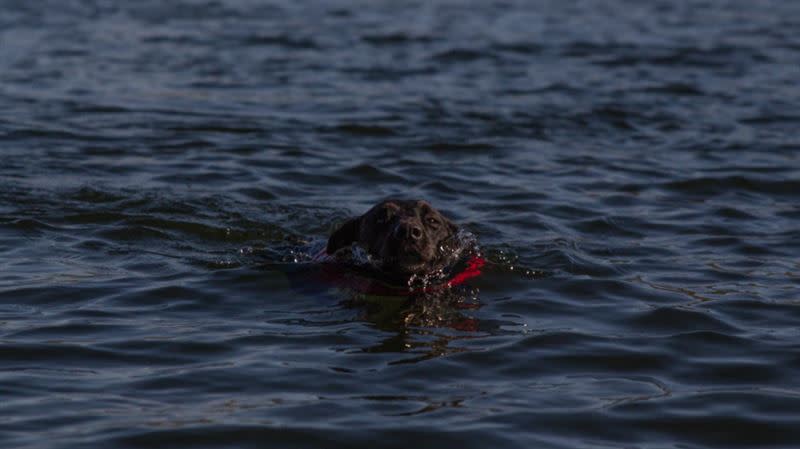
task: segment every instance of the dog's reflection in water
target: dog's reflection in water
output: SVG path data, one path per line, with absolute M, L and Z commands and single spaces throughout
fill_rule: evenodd
M 344 301 L 344 305 L 358 310 L 362 319 L 370 323 L 380 330 L 392 333 L 392 335 L 376 345 L 364 349 L 365 352 L 400 352 L 417 354 L 417 356 L 400 360 L 392 363 L 410 363 L 464 350 L 452 345 L 455 341 L 475 338 L 483 335 L 478 319 L 473 316 L 479 306 L 477 289 L 461 286 L 406 296 L 380 296 L 354 292 Z

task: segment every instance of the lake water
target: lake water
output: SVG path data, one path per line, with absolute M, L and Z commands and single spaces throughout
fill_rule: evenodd
M 800 1 L 406 1 L 0 1 L 0 446 L 7 448 L 225 447 L 340 448 L 798 448 L 800 442 Z M 435 298 L 365 297 L 329 281 L 309 259 L 338 223 L 388 196 L 425 198 L 476 236 L 487 263 L 482 276 Z

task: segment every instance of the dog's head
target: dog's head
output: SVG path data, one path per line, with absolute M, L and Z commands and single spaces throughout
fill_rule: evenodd
M 360 246 L 381 263 L 380 268 L 389 274 L 406 275 L 426 273 L 434 270 L 440 264 L 442 256 L 440 246 L 458 231 L 457 226 L 426 202 L 418 200 L 387 200 L 378 204 L 361 216 L 349 220 L 333 233 L 328 242 L 326 252 L 331 254 L 354 243 Z

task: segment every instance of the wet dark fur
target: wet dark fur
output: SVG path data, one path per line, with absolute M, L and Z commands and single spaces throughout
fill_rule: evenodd
M 443 256 L 439 248 L 458 231 L 458 227 L 424 200 L 387 200 L 378 204 L 362 215 L 346 222 L 331 235 L 327 245 L 326 252 L 331 255 L 343 248 L 348 248 L 353 244 L 359 245 L 380 263 L 379 269 L 388 274 L 405 276 L 428 273 L 440 268 Z

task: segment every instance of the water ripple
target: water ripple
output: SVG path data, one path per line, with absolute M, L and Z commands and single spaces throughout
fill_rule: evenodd
M 262 446 L 339 447 L 418 445 L 425 447 L 664 448 L 795 447 L 797 440 L 800 305 L 798 124 L 798 3 L 781 1 L 608 2 L 575 5 L 571 2 L 420 3 L 411 8 L 388 2 L 364 4 L 177 0 L 173 2 L 15 2 L 0 14 L 0 380 L 0 446 L 29 449 L 72 447 L 258 447 Z M 389 196 L 424 197 L 475 236 L 486 263 L 479 278 L 436 294 L 380 295 L 348 288 L 344 278 L 364 275 L 313 261 L 335 226 Z

